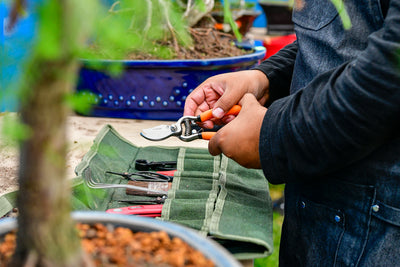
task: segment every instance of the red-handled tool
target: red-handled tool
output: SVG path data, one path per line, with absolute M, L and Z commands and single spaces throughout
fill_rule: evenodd
M 158 174 L 159 172 L 159 174 L 167 176 L 172 177 L 171 179 L 171 181 L 173 177 L 176 171 L 177 170 L 167 170 L 163 171 L 157 171 Z
M 150 217 L 157 217 L 161 216 L 161 215 L 163 204 L 156 204 L 154 205 L 139 205 L 109 209 L 105 211 L 108 213 L 118 214 L 129 215 L 136 215 Z
M 182 117 L 175 123 L 171 125 L 161 125 L 151 128 L 142 130 L 141 135 L 147 139 L 154 141 L 159 141 L 167 138 L 171 136 L 178 136 L 181 140 L 186 141 L 191 141 L 197 139 L 203 139 L 208 140 L 212 138 L 215 134 L 215 132 L 211 132 L 203 131 L 203 129 L 199 128 L 197 124 L 199 122 L 203 122 L 208 120 L 213 119 L 212 110 L 210 109 L 197 116 L 186 116 Z M 224 115 L 238 115 L 241 109 L 240 105 L 235 105 Z

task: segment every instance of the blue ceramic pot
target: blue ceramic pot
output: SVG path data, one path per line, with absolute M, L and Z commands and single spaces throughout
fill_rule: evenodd
M 78 212 L 73 212 L 72 216 L 75 221 L 78 222 L 90 224 L 94 223 L 111 224 L 115 226 L 120 226 L 128 228 L 135 232 L 144 232 L 165 231 L 171 237 L 178 237 L 195 249 L 203 253 L 203 255 L 213 261 L 217 267 L 240 267 L 241 265 L 226 249 L 214 241 L 200 235 L 192 229 L 173 223 L 145 217 L 111 214 L 103 212 L 93 211 L 82 211 Z M 9 232 L 17 228 L 17 220 L 14 218 L 8 218 L 0 220 L 0 236 Z
M 96 103 L 88 115 L 99 117 L 163 120 L 176 120 L 182 116 L 185 99 L 190 92 L 205 80 L 210 77 L 218 74 L 248 69 L 259 63 L 264 58 L 266 50 L 263 46 L 253 48 L 255 52 L 241 56 L 199 60 L 158 60 L 94 61 L 82 60 L 83 65 L 80 71 L 77 91 L 87 91 L 96 96 Z M 92 63 L 101 64 L 109 64 L 117 62 L 121 63 L 124 69 L 122 75 L 115 77 L 89 67 Z

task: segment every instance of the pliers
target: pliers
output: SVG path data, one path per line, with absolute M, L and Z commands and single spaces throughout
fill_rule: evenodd
M 157 172 L 149 171 L 141 171 L 130 173 L 126 172 L 120 173 L 121 172 L 106 171 L 106 173 L 116 175 L 118 175 L 126 179 L 134 181 L 156 182 L 171 182 L 173 178 L 173 172 L 168 171 L 161 171 Z M 142 178 L 134 178 L 134 176 L 137 176 Z
M 158 141 L 163 140 L 171 136 L 176 136 L 183 141 L 191 141 L 197 139 L 201 139 L 210 140 L 214 136 L 216 132 L 203 131 L 203 129 L 198 127 L 197 122 L 203 122 L 208 120 L 213 119 L 212 110 L 210 109 L 197 116 L 184 116 L 180 118 L 177 122 L 171 125 L 160 125 L 155 127 L 142 130 L 141 135 L 145 138 L 152 141 Z M 225 115 L 238 115 L 241 109 L 240 105 L 234 105 Z

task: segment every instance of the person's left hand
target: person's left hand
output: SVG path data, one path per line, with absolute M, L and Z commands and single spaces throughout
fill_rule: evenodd
M 238 116 L 233 120 L 219 130 L 209 142 L 208 147 L 210 154 L 215 156 L 222 153 L 235 161 L 241 165 L 248 168 L 261 168 L 259 153 L 259 140 L 261 128 L 267 108 L 263 107 L 252 94 L 245 94 L 239 103 L 242 107 Z

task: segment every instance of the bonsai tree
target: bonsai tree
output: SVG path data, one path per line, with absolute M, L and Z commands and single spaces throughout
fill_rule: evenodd
M 94 47 L 100 46 L 103 51 L 117 56 L 126 53 L 127 49 L 143 49 L 150 46 L 152 52 L 161 54 L 169 52 L 161 46 L 157 40 L 169 40 L 176 45 L 190 45 L 191 41 L 187 30 L 188 24 L 182 22 L 182 18 L 193 18 L 197 20 L 212 9 L 214 2 L 210 0 L 198 1 L 176 1 L 177 5 L 172 5 L 170 0 L 129 1 L 130 5 L 123 1 L 116 2 L 107 10 L 103 10 L 101 5 L 94 0 L 44 0 L 35 5 L 38 16 L 38 28 L 34 49 L 27 62 L 18 93 L 20 97 L 20 119 L 24 129 L 20 145 L 19 191 L 17 205 L 19 212 L 18 221 L 17 246 L 10 266 L 87 266 L 90 261 L 81 250 L 80 243 L 74 224 L 70 216 L 70 183 L 65 177 L 66 153 L 66 119 L 72 107 L 81 109 L 88 106 L 88 99 L 73 94 L 79 66 L 79 58 L 93 56 Z M 26 4 L 25 0 L 15 0 L 10 15 L 10 28 L 17 20 L 18 16 L 22 14 Z M 118 72 L 118 66 L 112 65 L 109 70 Z M 116 14 L 122 15 L 116 19 L 110 20 Z M 127 27 L 131 30 L 131 34 L 125 34 Z M 92 44 L 87 40 L 96 40 Z
M 195 50 L 192 35 L 196 35 L 193 27 L 199 24 L 210 26 L 214 26 L 214 22 L 211 13 L 215 5 L 214 0 L 189 0 L 185 1 L 181 0 L 174 1 L 162 0 L 148 0 L 144 1 L 115 1 L 108 10 L 108 13 L 101 22 L 107 27 L 117 22 L 123 25 L 120 29 L 119 40 L 115 45 L 109 43 L 105 44 L 101 40 L 97 40 L 92 46 L 92 58 L 113 59 L 127 59 L 126 50 L 121 50 L 121 43 L 129 44 L 128 53 L 134 55 L 137 60 L 146 53 L 151 57 L 167 59 L 178 58 L 184 58 L 188 52 Z M 236 34 L 235 37 L 240 41 L 241 37 L 236 24 L 233 19 L 229 8 L 230 4 L 229 0 L 224 0 L 224 13 L 227 23 L 230 23 Z M 114 53 L 119 50 L 123 53 Z
M 15 266 L 88 266 L 90 261 L 81 250 L 74 224 L 70 216 L 70 182 L 65 178 L 66 150 L 66 119 L 72 107 L 81 109 L 87 107 L 88 99 L 72 94 L 76 81 L 80 57 L 95 57 L 95 52 L 107 53 L 116 57 L 123 55 L 129 50 L 142 50 L 149 48 L 149 52 L 167 57 L 178 51 L 177 46 L 190 46 L 192 41 L 187 31 L 189 26 L 195 24 L 213 8 L 214 0 L 179 0 L 173 1 L 163 0 L 129 1 L 118 1 L 105 10 L 94 0 L 43 0 L 36 3 L 38 18 L 38 28 L 36 42 L 32 53 L 26 64 L 19 90 L 21 111 L 20 118 L 24 129 L 20 145 L 19 196 L 17 206 L 19 210 L 18 222 L 17 247 L 10 265 Z M 22 14 L 26 4 L 25 0 L 15 0 L 10 15 L 10 28 L 16 22 L 18 17 Z M 162 46 L 163 41 L 174 43 L 174 51 Z M 112 65 L 109 70 L 118 72 L 118 65 Z M 126 29 L 130 30 L 130 34 L 126 34 Z M 96 40 L 91 44 L 88 40 Z

